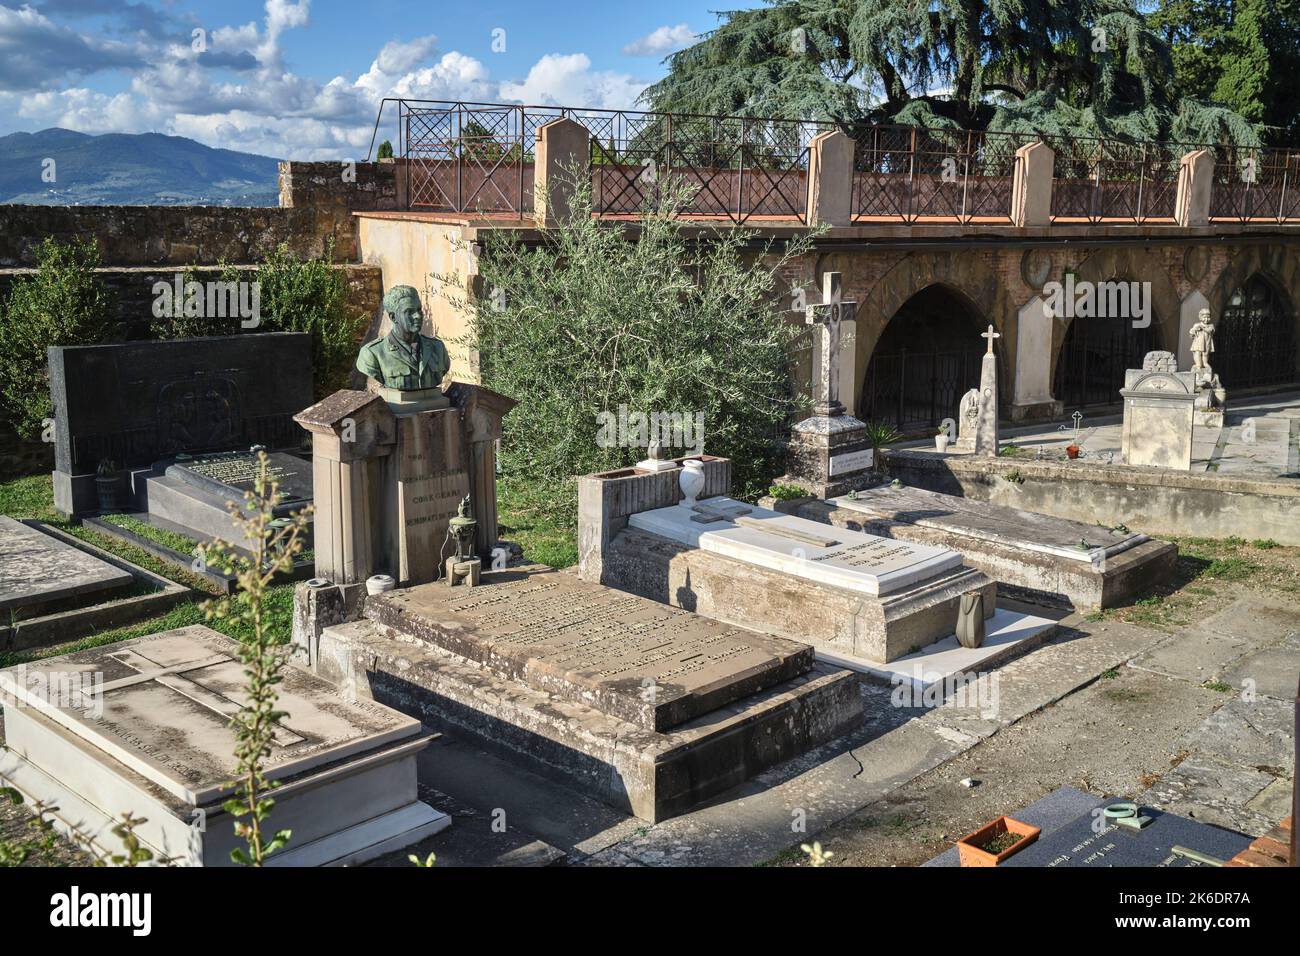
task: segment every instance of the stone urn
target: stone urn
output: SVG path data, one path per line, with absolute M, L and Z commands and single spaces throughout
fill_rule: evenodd
M 118 493 L 120 484 L 118 471 L 113 461 L 106 459 L 99 463 L 95 481 L 97 492 L 100 512 L 104 514 L 111 514 L 120 510 Z
M 942 453 L 947 451 L 950 443 L 950 438 L 946 430 L 938 432 L 935 436 L 935 445 L 936 451 Z
M 692 509 L 695 505 L 699 494 L 703 489 L 705 482 L 705 477 L 703 469 L 703 462 L 697 459 L 692 459 L 684 462 L 679 476 L 679 486 L 683 495 L 682 505 Z
M 962 648 L 973 649 L 981 647 L 986 637 L 986 629 L 983 594 L 977 590 L 960 595 L 959 610 L 955 631 L 955 635 Z

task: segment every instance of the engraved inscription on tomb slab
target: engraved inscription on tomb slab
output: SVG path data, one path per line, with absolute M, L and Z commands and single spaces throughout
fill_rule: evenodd
M 735 628 L 639 597 L 609 590 L 560 573 L 511 571 L 494 574 L 490 582 L 470 590 L 431 584 L 370 598 L 367 614 L 486 666 L 503 675 L 628 720 L 648 730 L 663 730 L 807 670 L 814 660 L 809 646 Z

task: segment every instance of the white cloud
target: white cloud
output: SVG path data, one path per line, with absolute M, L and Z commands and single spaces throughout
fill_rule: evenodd
M 503 82 L 499 88 L 501 97 L 506 100 L 530 104 L 622 109 L 631 107 L 647 84 L 628 75 L 607 71 L 592 71 L 590 59 L 583 53 L 565 55 L 552 53 L 544 55 L 530 70 L 525 79 L 519 83 Z
M 674 26 L 662 26 L 622 48 L 622 54 L 629 56 L 662 56 L 689 46 L 695 42 L 698 36 L 687 24 L 683 23 Z
M 647 84 L 625 73 L 593 70 L 586 54 L 545 54 L 520 81 L 493 79 L 484 63 L 459 51 L 439 52 L 435 35 L 386 42 L 365 72 L 354 77 L 337 76 L 325 82 L 293 73 L 282 61 L 283 33 L 308 25 L 310 0 L 265 0 L 263 21 L 217 27 L 208 33 L 208 51 L 202 55 L 180 40 L 137 50 L 128 67 L 126 45 L 113 46 L 109 61 L 121 59 L 131 81 L 126 91 L 108 94 L 71 82 L 64 89 L 3 82 L 7 71 L 0 66 L 0 115 L 18 116 L 36 126 L 60 126 L 91 133 L 153 131 L 190 137 L 211 146 L 295 159 L 355 159 L 365 156 L 380 101 L 386 97 L 444 100 L 502 101 L 614 108 L 630 107 Z M 66 27 L 56 26 L 28 8 L 16 12 L 0 4 L 0 56 L 18 36 L 41 35 L 47 47 L 104 51 L 105 45 Z

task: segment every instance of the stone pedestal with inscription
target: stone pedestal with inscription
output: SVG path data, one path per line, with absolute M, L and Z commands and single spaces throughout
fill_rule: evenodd
M 475 546 L 480 558 L 488 557 L 497 540 L 495 441 L 501 436 L 501 420 L 515 402 L 481 386 L 454 383 L 439 402 L 428 396 L 407 400 L 414 393 L 402 392 L 393 403 L 376 391 L 342 390 L 298 414 L 294 419 L 312 434 L 317 576 L 339 585 L 359 584 L 374 573 L 389 573 L 403 586 L 433 581 L 442 574 L 444 562 L 455 551 L 446 531 L 460 501 L 468 494 L 478 525 Z
M 229 720 L 240 708 L 238 690 L 245 682 L 236 642 L 204 626 L 193 626 L 57 657 L 0 672 L 7 749 L 0 752 L 0 777 L 33 802 L 46 801 L 58 829 L 90 841 L 99 851 L 123 852 L 112 830 L 126 811 L 144 820 L 134 832 L 148 850 L 182 865 L 230 866 L 230 850 L 242 846 L 223 803 L 233 794 L 228 782 L 236 776 L 235 735 Z M 450 818 L 417 799 L 416 757 L 430 739 L 418 721 L 365 698 L 357 700 L 309 672 L 291 665 L 284 673 L 276 708 L 285 712 L 263 767 L 267 778 L 279 783 L 267 827 L 293 831 L 288 846 L 267 858 L 270 866 L 350 865 L 403 848 L 450 826 Z
M 1122 456 L 1125 464 L 1154 466 L 1185 471 L 1191 470 L 1194 424 L 1197 396 L 1196 372 L 1144 370 L 1127 370 L 1125 386 L 1120 393 L 1124 401 L 1122 433 Z
M 861 721 L 859 690 L 851 672 L 816 663 L 809 645 L 731 626 L 534 565 L 484 574 L 482 585 L 468 589 L 435 583 L 369 596 L 361 620 L 323 629 L 315 652 L 317 672 L 331 681 L 363 691 L 431 726 L 474 735 L 482 745 L 643 819 L 657 821 L 679 814 L 772 766 L 848 731 Z

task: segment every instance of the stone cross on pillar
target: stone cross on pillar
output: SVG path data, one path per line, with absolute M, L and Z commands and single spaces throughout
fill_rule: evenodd
M 993 354 L 993 346 L 994 340 L 1001 337 L 1001 334 L 996 332 L 994 326 L 990 324 L 986 333 L 980 335 L 988 340 L 987 354 Z
M 838 399 L 839 357 L 841 342 L 841 322 L 846 317 L 852 317 L 856 301 L 842 301 L 841 272 L 828 272 L 823 275 L 822 302 L 806 305 L 806 324 L 819 326 L 820 346 L 818 367 L 814 371 L 814 414 L 831 417 L 842 416 L 846 409 Z

